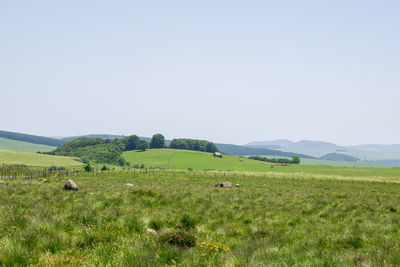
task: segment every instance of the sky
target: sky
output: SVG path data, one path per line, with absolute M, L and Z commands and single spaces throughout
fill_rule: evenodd
M 375 143 L 386 144 L 400 144 L 400 1 L 375 0 L 299 1 L 252 1 L 219 0 L 185 1 L 99 1 L 37 1 L 3 0 L 0 4 L 0 130 L 14 131 L 47 136 L 68 136 L 98 133 L 149 136 L 160 132 L 167 138 L 195 138 L 224 143 L 244 144 L 249 142 L 279 139 L 328 141 L 343 145 Z

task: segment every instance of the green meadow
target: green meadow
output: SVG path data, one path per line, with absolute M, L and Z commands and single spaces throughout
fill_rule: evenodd
M 383 177 L 396 179 L 400 177 L 400 169 L 396 168 L 362 168 L 309 165 L 295 165 L 283 166 L 260 161 L 252 160 L 242 157 L 223 155 L 223 158 L 216 158 L 210 153 L 183 150 L 163 149 L 151 149 L 143 152 L 131 151 L 123 153 L 124 158 L 129 162 L 131 166 L 143 164 L 146 168 L 175 169 L 186 170 L 190 169 L 197 170 L 231 171 L 246 172 L 258 172 L 294 174 L 304 176 L 316 175 L 354 177 L 368 177 L 372 178 Z
M 28 152 L 35 153 L 39 151 L 44 152 L 50 151 L 55 149 L 55 147 L 44 145 L 36 144 L 28 142 L 13 140 L 0 137 L 0 150 L 10 150 L 20 152 Z
M 398 266 L 400 262 L 400 199 L 398 195 L 400 184 L 379 183 L 332 180 L 309 180 L 298 177 L 291 179 L 273 178 L 272 172 L 266 176 L 245 176 L 238 174 L 167 171 L 130 171 L 87 173 L 72 178 L 81 189 L 75 193 L 61 190 L 68 177 L 48 177 L 44 179 L 10 179 L 0 184 L 0 265 L 78 266 L 240 266 L 291 265 L 314 266 Z M 228 181 L 241 186 L 230 188 L 215 188 L 214 183 Z M 156 234 L 147 233 L 146 228 L 154 229 Z
M 37 167 L 61 166 L 66 167 L 79 167 L 84 165 L 81 162 L 77 161 L 77 158 L 61 156 L 56 156 L 41 154 L 34 153 L 20 152 L 5 150 L 0 150 L 0 164 L 23 164 L 28 166 Z

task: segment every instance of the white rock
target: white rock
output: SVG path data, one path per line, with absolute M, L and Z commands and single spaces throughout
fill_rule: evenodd
M 218 183 L 214 186 L 216 187 L 231 188 L 231 183 L 229 182 L 221 182 L 223 183 Z
M 77 191 L 79 190 L 77 185 L 71 180 L 69 180 L 65 183 L 64 188 L 64 190 L 73 190 Z
M 126 186 L 131 187 L 134 185 L 130 183 L 127 183 Z
M 155 229 L 147 228 L 146 232 L 147 230 L 147 233 L 155 235 L 156 234 L 158 233 L 154 230 Z

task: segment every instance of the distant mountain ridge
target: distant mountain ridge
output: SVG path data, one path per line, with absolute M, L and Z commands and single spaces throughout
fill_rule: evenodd
M 298 142 L 293 142 L 289 140 L 283 139 L 280 140 L 270 141 L 262 141 L 252 142 L 245 145 L 245 146 L 262 148 L 266 146 L 271 145 L 279 146 L 278 150 L 279 149 L 294 149 L 299 150 L 303 149 L 312 150 L 323 150 L 327 149 L 332 150 L 342 150 L 346 148 L 332 143 L 320 141 L 302 140 Z
M 333 143 L 321 141 L 304 140 L 297 142 L 291 142 L 293 141 L 282 139 L 284 140 L 266 141 L 259 141 L 246 144 L 245 146 L 255 148 L 264 148 L 269 145 L 277 145 L 276 149 L 281 151 L 304 154 L 319 158 L 326 155 L 326 154 L 335 153 L 345 154 L 355 158 L 362 159 L 362 161 L 375 162 L 397 162 L 400 158 L 400 144 L 384 145 L 376 144 L 372 144 L 348 146 L 341 146 Z
M 278 139 L 280 140 L 266 141 L 256 141 L 245 145 L 245 146 L 259 148 L 275 149 L 279 149 L 290 146 L 294 144 L 295 143 L 291 141 L 286 139 Z
M 231 155 L 244 156 L 257 155 L 268 156 L 289 157 L 298 156 L 301 158 L 306 158 L 313 159 L 314 157 L 304 154 L 295 153 L 276 150 L 264 148 L 259 148 L 243 146 L 230 144 L 226 144 L 216 143 L 217 148 L 222 152 Z
M 319 158 L 322 160 L 335 161 L 355 162 L 358 162 L 359 160 L 358 158 L 344 154 L 338 153 L 329 153 Z

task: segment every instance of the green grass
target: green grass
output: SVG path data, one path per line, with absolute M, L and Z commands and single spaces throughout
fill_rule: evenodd
M 122 153 L 124 157 L 131 165 L 138 164 L 143 164 L 147 167 L 156 167 L 166 169 L 177 169 L 186 170 L 191 167 L 194 170 L 221 170 L 244 171 L 263 171 L 270 168 L 271 164 L 234 156 L 223 155 L 223 158 L 214 157 L 212 153 L 172 149 L 151 149 L 143 152 L 131 151 Z
M 352 266 L 357 263 L 367 266 L 398 266 L 400 262 L 400 209 L 399 184 L 360 182 L 322 181 L 282 179 L 258 177 L 245 177 L 239 174 L 216 177 L 212 173 L 196 172 L 151 171 L 140 173 L 117 172 L 108 174 L 87 174 L 73 179 L 81 189 L 77 192 L 66 192 L 61 189 L 68 178 L 26 179 L 11 179 L 0 185 L 0 265 L 103 266 L 270 266 L 292 265 L 309 266 Z M 212 187 L 216 182 L 227 181 L 241 184 L 239 188 L 224 189 Z M 145 233 L 148 226 L 158 229 L 156 235 Z M 219 248 L 230 248 L 220 251 L 210 250 L 214 244 Z M 134 187 L 127 187 L 125 183 L 132 183 Z
M 47 152 L 55 149 L 56 147 L 49 146 L 45 145 L 35 144 L 27 142 L 14 140 L 3 138 L 0 137 L 0 149 L 5 150 L 10 150 L 20 152 L 30 152 L 35 153 L 39 151 L 43 152 Z
M 364 168 L 342 167 L 324 166 L 302 165 L 297 165 L 283 166 L 250 159 L 224 155 L 222 159 L 214 157 L 211 153 L 197 152 L 193 151 L 166 149 L 154 149 L 143 152 L 130 151 L 123 154 L 124 158 L 133 166 L 135 164 L 144 164 L 146 168 L 157 167 L 164 169 L 175 169 L 186 170 L 190 168 L 194 170 L 210 170 L 260 172 L 285 173 L 306 176 L 311 174 L 316 175 L 342 176 L 361 177 L 380 177 L 393 178 L 400 177 L 400 169 L 388 168 Z
M 72 167 L 76 167 L 84 165 L 77 161 L 76 158 L 71 157 L 57 156 L 41 154 L 23 152 L 19 152 L 6 150 L 0 150 L 0 164 L 23 164 L 28 166 L 41 167 L 55 166 Z

